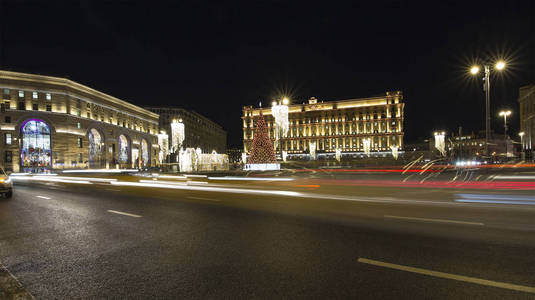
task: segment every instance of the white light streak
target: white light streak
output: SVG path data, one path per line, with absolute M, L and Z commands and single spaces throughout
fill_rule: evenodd
M 86 170 L 65 170 L 61 172 L 66 173 L 114 173 L 133 172 L 138 172 L 138 170 L 136 169 L 88 169 Z
M 225 177 L 208 177 L 209 180 L 223 180 L 244 181 L 291 181 L 295 179 L 291 178 L 287 178 L 267 177 L 243 177 L 227 176 Z

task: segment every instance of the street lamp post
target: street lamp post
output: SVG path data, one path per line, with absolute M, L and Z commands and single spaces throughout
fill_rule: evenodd
M 511 115 L 511 111 L 509 110 L 505 111 L 500 111 L 499 115 L 503 117 L 504 119 L 504 137 L 505 153 L 506 158 L 507 156 L 508 151 L 507 142 L 507 117 Z
M 485 126 L 485 151 L 487 156 L 489 156 L 489 144 L 491 128 L 490 104 L 490 65 L 485 63 L 484 68 L 485 75 L 483 79 L 484 81 L 483 89 L 485 93 L 485 99 L 486 97 L 485 106 L 486 115 Z M 499 60 L 495 65 L 495 70 L 503 70 L 505 67 L 505 62 Z M 480 70 L 478 65 L 471 67 L 470 72 L 474 75 L 478 74 Z

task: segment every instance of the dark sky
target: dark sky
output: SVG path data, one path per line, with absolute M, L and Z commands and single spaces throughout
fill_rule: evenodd
M 273 98 L 284 93 L 289 94 L 294 102 L 303 102 L 313 95 L 323 101 L 380 95 L 389 90 L 402 90 L 406 98 L 405 121 L 406 142 L 430 135 L 434 129 L 456 130 L 459 125 L 465 131 L 480 130 L 484 125 L 484 96 L 481 82 L 467 75 L 467 69 L 477 59 L 507 59 L 507 71 L 492 78 L 493 127 L 501 133 L 504 123 L 496 116 L 499 109 L 506 107 L 513 109 L 511 124 L 516 136 L 519 121 L 517 100 L 519 86 L 535 82 L 535 1 L 393 1 L 347 2 L 325 1 L 248 1 L 244 2 L 170 1 L 12 1 L 0 0 L 0 69 L 66 77 L 138 105 L 177 106 L 195 110 L 220 124 L 228 131 L 228 145 L 241 147 L 241 105 L 257 105 L 261 99 L 265 105 Z

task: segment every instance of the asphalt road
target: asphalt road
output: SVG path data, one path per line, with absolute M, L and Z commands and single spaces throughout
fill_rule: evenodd
M 524 199 L 528 204 L 533 193 L 520 191 L 457 190 L 343 186 L 320 188 L 302 186 L 290 188 L 287 184 L 228 185 L 221 183 L 211 189 L 201 188 L 170 189 L 107 184 L 78 184 L 51 182 L 45 184 L 31 183 L 17 184 L 13 199 L 0 199 L 0 262 L 37 299 L 110 298 L 171 298 L 194 299 L 249 298 L 272 299 L 276 298 L 443 299 L 535 299 L 535 206 L 476 202 L 468 203 L 455 201 L 461 199 Z M 287 194 L 259 193 L 260 188 L 266 191 L 292 191 Z M 238 194 L 234 189 L 245 190 Z

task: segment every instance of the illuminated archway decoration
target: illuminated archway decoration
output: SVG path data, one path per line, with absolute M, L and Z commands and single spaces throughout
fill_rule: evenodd
M 144 139 L 142 139 L 141 142 L 141 154 L 142 164 L 145 165 L 149 163 L 150 162 L 149 157 L 149 147 L 147 141 Z
M 445 132 L 436 132 L 434 133 L 435 143 L 435 148 L 439 151 L 442 156 L 446 156 L 445 141 Z
M 103 166 L 104 156 L 104 146 L 103 139 L 99 131 L 93 128 L 89 132 L 88 136 L 89 142 L 89 166 L 92 168 L 99 168 Z
M 399 155 L 399 147 L 394 145 L 390 147 L 392 152 L 392 156 L 397 160 Z
M 128 163 L 128 159 L 129 147 L 128 139 L 124 135 L 120 135 L 119 138 L 119 154 L 118 159 L 120 163 Z
M 21 166 L 24 171 L 37 172 L 51 167 L 51 133 L 50 128 L 44 121 L 37 119 L 29 119 L 22 124 L 21 129 L 22 142 L 21 157 Z
M 368 138 L 362 140 L 363 143 L 364 153 L 369 157 L 371 153 L 371 140 Z

